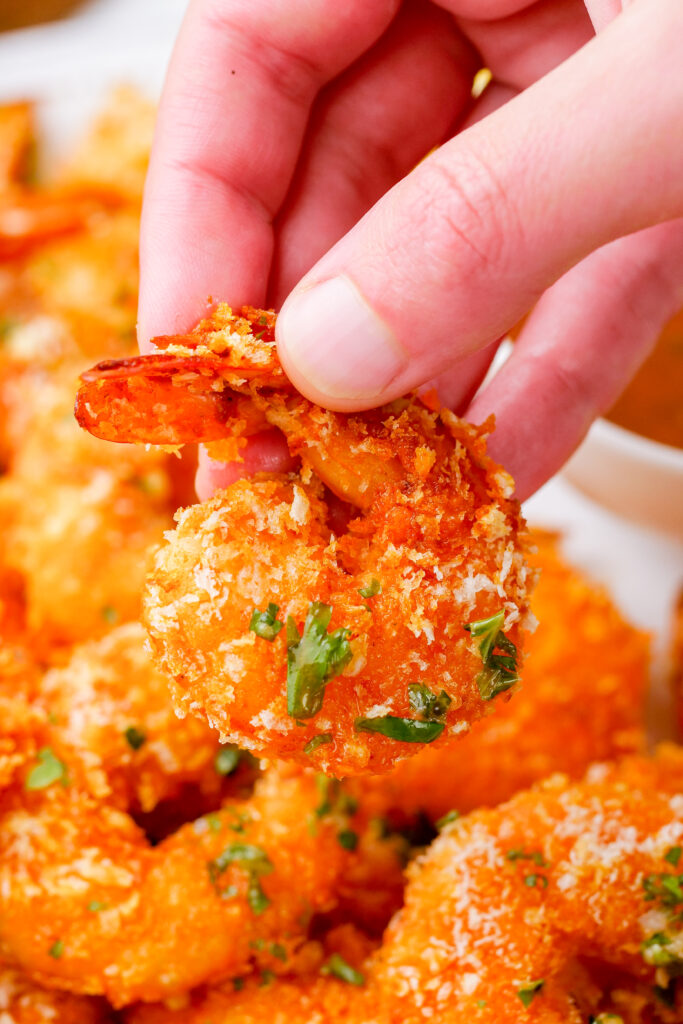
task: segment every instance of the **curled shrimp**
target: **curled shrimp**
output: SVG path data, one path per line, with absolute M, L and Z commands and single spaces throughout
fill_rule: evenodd
M 334 907 L 337 882 L 352 855 L 337 839 L 345 814 L 339 804 L 321 806 L 321 795 L 313 773 L 272 771 L 263 776 L 250 799 L 227 803 L 224 807 L 184 826 L 153 848 L 130 817 L 110 805 L 97 803 L 70 784 L 67 764 L 59 772 L 51 762 L 37 784 L 35 774 L 25 776 L 25 792 L 4 807 L 0 837 L 0 958 L 38 983 L 83 994 L 105 995 L 113 1005 L 175 997 L 200 984 L 240 975 L 256 966 L 275 971 L 292 962 L 306 937 L 312 916 Z
M 515 686 L 531 576 L 523 557 L 523 529 L 509 477 L 485 455 L 486 428 L 471 427 L 413 396 L 361 415 L 336 414 L 313 405 L 292 389 L 277 360 L 274 338 L 275 314 L 246 308 L 237 317 L 224 305 L 188 335 L 158 339 L 159 352 L 130 360 L 109 361 L 84 374 L 75 412 L 81 425 L 104 438 L 172 445 L 231 437 L 238 443 L 266 425 L 279 428 L 302 467 L 297 474 L 265 474 L 239 481 L 204 504 L 179 512 L 176 529 L 154 559 L 144 598 L 144 618 L 155 656 L 170 680 L 175 702 L 184 711 L 203 714 L 228 740 L 257 753 L 312 764 L 336 775 L 384 771 L 423 746 L 464 732 L 487 711 L 491 699 Z M 351 520 L 343 533 L 331 529 L 328 490 L 350 506 Z
M 390 925 L 378 950 L 354 970 L 339 970 L 335 977 L 289 978 L 264 989 L 255 978 L 238 993 L 228 986 L 200 993 L 176 1014 L 161 1006 L 131 1010 L 126 1024 L 233 1024 L 270 1020 L 303 1024 L 315 1020 L 338 1020 L 368 1024 L 473 1024 L 655 1024 L 674 1024 L 682 1018 L 683 996 L 677 983 L 683 952 L 682 910 L 683 752 L 670 746 L 651 759 L 635 757 L 615 766 L 596 764 L 582 782 L 571 784 L 560 775 L 496 808 L 475 812 L 447 826 L 428 850 L 409 867 L 405 904 Z

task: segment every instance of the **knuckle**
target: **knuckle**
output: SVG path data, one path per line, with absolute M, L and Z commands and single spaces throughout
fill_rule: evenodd
M 464 249 L 474 272 L 503 269 L 508 263 L 511 251 L 520 243 L 520 223 L 513 204 L 506 190 L 492 170 L 493 159 L 487 159 L 470 147 L 465 150 L 461 146 L 450 153 L 438 153 L 424 164 L 421 176 L 421 198 L 427 223 L 433 226 L 432 237 L 443 251 L 441 257 L 462 270 L 462 253 Z

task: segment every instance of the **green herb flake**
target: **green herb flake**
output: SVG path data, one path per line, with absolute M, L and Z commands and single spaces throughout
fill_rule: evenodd
M 240 750 L 236 747 L 227 745 L 221 747 L 216 754 L 213 762 L 215 771 L 219 776 L 226 777 L 233 773 L 238 766 L 241 754 Z
M 230 865 L 237 865 L 247 872 L 248 880 L 246 899 L 250 908 L 255 915 L 260 915 L 267 909 L 271 902 L 263 890 L 260 881 L 261 876 L 269 874 L 274 870 L 274 866 L 265 851 L 254 845 L 235 842 L 225 848 L 220 855 L 207 864 L 209 877 L 216 890 L 222 898 L 232 898 L 233 893 L 228 894 L 228 889 L 220 890 L 218 886 L 218 878 Z
M 641 945 L 641 952 L 645 962 L 653 966 L 660 967 L 670 966 L 672 964 L 681 962 L 677 955 L 667 948 L 671 943 L 671 939 L 665 932 L 656 932 L 647 939 Z
M 438 696 L 426 686 L 422 684 L 412 684 L 408 687 L 409 703 L 414 713 L 423 721 L 434 721 L 444 717 L 451 702 L 451 697 L 442 689 Z
M 538 888 L 536 887 L 547 888 L 548 886 L 548 880 L 546 876 L 538 874 L 529 874 L 524 877 L 524 885 L 531 888 Z
M 136 726 L 129 726 L 124 733 L 125 738 L 132 750 L 137 751 L 144 745 L 147 739 L 145 731 Z
M 624 1020 L 620 1015 L 609 1012 L 603 1012 L 596 1016 L 589 1016 L 589 1024 L 624 1024 Z
M 346 850 L 351 852 L 355 851 L 358 845 L 358 835 L 353 829 L 344 829 L 338 833 L 337 838 L 340 845 Z
M 460 818 L 460 812 L 456 810 L 451 810 L 444 815 L 435 822 L 436 829 L 440 831 Z
M 280 943 L 275 942 L 270 945 L 270 952 L 273 957 L 283 962 L 287 962 L 287 950 L 285 946 Z
M 352 658 L 352 651 L 348 639 L 351 630 L 343 626 L 332 633 L 326 633 L 332 614 L 332 606 L 320 602 L 312 602 L 309 606 L 302 635 L 298 631 L 295 621 L 290 615 L 287 619 L 287 710 L 290 716 L 301 719 L 311 718 L 321 710 L 326 684 L 334 677 L 340 674 Z
M 101 609 L 101 617 L 106 623 L 113 626 L 117 624 L 119 620 L 119 612 L 115 607 L 107 605 Z
M 56 782 L 60 782 L 66 787 L 68 780 L 66 765 L 58 759 L 49 747 L 44 747 L 37 754 L 38 764 L 33 768 L 26 779 L 25 788 L 30 791 L 41 790 L 46 788 Z
M 664 856 L 664 860 L 670 864 L 675 868 L 678 866 L 683 851 L 683 847 L 679 845 L 670 848 Z
M 275 974 L 271 971 L 265 968 L 261 973 L 259 981 L 259 987 L 268 987 L 275 979 Z
M 358 589 L 358 593 L 366 600 L 371 598 L 380 594 L 382 589 L 379 580 L 373 577 L 370 582 L 370 583 Z
M 306 744 L 303 749 L 304 754 L 309 755 L 316 751 L 319 747 L 333 742 L 333 737 L 331 733 L 320 733 L 311 738 Z
M 506 859 L 512 862 L 528 860 L 540 867 L 550 867 L 549 862 L 545 860 L 542 851 L 538 850 L 527 850 L 522 847 L 509 849 L 506 853 Z
M 360 972 L 347 963 L 341 955 L 337 953 L 333 953 L 321 968 L 321 974 L 326 975 L 331 975 L 344 982 L 359 987 L 365 984 L 365 976 Z
M 470 633 L 473 638 L 480 639 L 479 648 L 483 669 L 477 676 L 476 682 L 481 696 L 486 701 L 490 700 L 509 689 L 519 680 L 517 668 L 517 647 L 507 638 L 502 630 L 504 619 L 504 610 L 498 613 L 486 619 L 464 624 L 463 628 Z M 495 654 L 497 648 L 503 654 Z
M 377 733 L 399 742 L 414 743 L 431 743 L 440 736 L 446 725 L 442 722 L 429 722 L 387 715 L 388 716 L 356 719 L 354 724 L 357 731 Z
M 531 1004 L 536 995 L 540 993 L 545 983 L 545 979 L 539 979 L 539 980 L 527 982 L 517 991 L 517 995 L 524 1006 L 528 1008 Z
M 651 874 L 644 877 L 642 882 L 645 901 L 658 901 L 663 908 L 672 908 L 683 902 L 683 875 L 663 874 Z
M 284 623 L 276 618 L 279 610 L 279 606 L 271 602 L 263 612 L 255 608 L 252 614 L 248 628 L 258 636 L 263 639 L 272 643 L 283 627 Z
M 243 991 L 245 984 L 245 978 L 237 976 L 232 979 L 233 989 L 236 992 Z
M 108 905 L 105 903 L 97 900 L 93 900 L 88 903 L 87 908 L 88 911 L 94 913 L 100 912 L 107 909 Z
M 267 326 L 268 322 L 268 317 L 263 314 L 261 314 L 258 318 L 257 323 L 262 326 Z
M 60 959 L 64 952 L 64 943 L 62 939 L 57 939 L 48 950 L 48 955 L 55 959 Z

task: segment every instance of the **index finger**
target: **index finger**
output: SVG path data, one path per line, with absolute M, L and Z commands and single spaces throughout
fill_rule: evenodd
M 296 163 L 312 102 L 320 88 L 374 43 L 395 15 L 401 0 L 203 0 L 192 0 L 172 57 L 160 106 L 143 207 L 140 262 L 139 339 L 144 346 L 154 335 L 185 330 L 204 313 L 209 296 L 260 305 L 264 298 L 273 244 L 272 221 L 286 194 Z

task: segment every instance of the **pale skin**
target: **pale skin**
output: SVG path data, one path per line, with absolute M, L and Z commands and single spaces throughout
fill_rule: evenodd
M 683 305 L 683 9 L 680 0 L 439 0 L 192 0 L 179 36 L 162 98 L 143 209 L 139 335 L 143 349 L 154 335 L 187 329 L 206 313 L 208 298 L 282 308 L 277 329 L 280 358 L 294 383 L 309 398 L 335 410 L 356 410 L 379 405 L 415 387 L 435 384 L 443 402 L 474 422 L 497 416 L 490 452 L 516 477 L 518 497 L 525 499 L 562 466 L 597 415 L 608 409 L 648 353 L 665 321 Z M 252 440 L 244 464 L 220 465 L 202 456 L 196 485 L 201 499 L 248 471 L 287 467 L 284 441 L 269 435 Z M 492 382 L 476 393 L 502 335 L 533 305 L 511 359 Z M 472 76 L 484 64 L 494 78 L 479 100 L 471 99 Z

